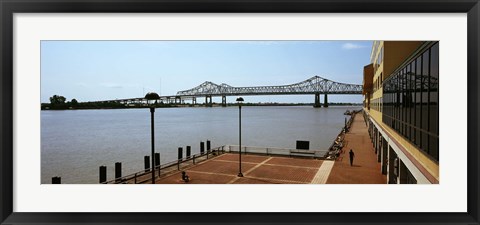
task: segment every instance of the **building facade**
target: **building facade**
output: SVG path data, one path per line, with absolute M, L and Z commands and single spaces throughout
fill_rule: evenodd
M 439 41 L 375 41 L 373 45 L 370 59 L 371 63 L 365 66 L 363 73 L 364 114 L 377 159 L 381 166 L 381 172 L 386 175 L 388 184 L 402 184 L 406 183 L 421 184 L 439 184 L 439 96 L 438 92 L 439 70 Z

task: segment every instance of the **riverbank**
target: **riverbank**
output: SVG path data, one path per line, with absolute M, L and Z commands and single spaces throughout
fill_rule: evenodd
M 41 110 L 80 110 L 103 109 L 129 109 L 146 108 L 150 108 L 150 105 L 125 105 L 121 104 L 117 105 L 112 105 L 104 106 L 96 104 L 89 104 L 79 103 L 75 106 L 70 106 L 68 105 L 52 107 L 49 103 L 41 103 Z M 313 108 L 313 103 L 243 103 L 242 106 L 312 106 Z M 191 104 L 158 104 L 152 105 L 156 108 L 170 108 L 206 107 L 205 104 Z M 361 103 L 329 103 L 329 106 L 361 106 Z M 227 103 L 226 107 L 236 107 L 239 105 L 236 103 Z M 225 107 L 219 103 L 213 103 L 210 107 Z

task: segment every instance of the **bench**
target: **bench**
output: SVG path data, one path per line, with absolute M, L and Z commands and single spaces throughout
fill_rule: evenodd
M 296 156 L 311 157 L 315 157 L 313 158 L 317 157 L 316 155 L 316 151 L 304 150 L 290 150 L 290 156 Z

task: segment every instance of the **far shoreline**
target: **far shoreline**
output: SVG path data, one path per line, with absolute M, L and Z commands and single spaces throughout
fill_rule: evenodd
M 112 107 L 96 107 L 88 106 L 82 107 L 80 102 L 78 106 L 64 106 L 56 107 L 52 108 L 49 103 L 41 103 L 41 110 L 44 111 L 72 110 L 84 110 L 107 109 L 129 109 L 150 108 L 151 105 L 130 106 L 120 105 Z M 272 106 L 309 106 L 313 107 L 313 103 L 244 103 L 241 105 L 246 107 L 251 106 L 263 106 L 267 107 Z M 157 105 L 152 105 L 156 108 L 192 108 L 203 107 L 201 108 L 207 107 L 205 104 L 194 104 L 196 105 L 188 104 L 155 104 Z M 329 103 L 329 107 L 340 106 L 357 106 L 361 107 L 363 103 Z M 228 103 L 225 107 L 235 107 L 239 105 L 236 103 Z M 221 103 L 215 103 L 208 107 L 212 107 L 222 107 Z M 320 108 L 324 108 L 323 106 Z

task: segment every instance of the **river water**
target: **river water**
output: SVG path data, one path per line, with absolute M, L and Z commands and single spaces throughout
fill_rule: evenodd
M 114 178 L 114 162 L 122 162 L 122 176 L 142 170 L 144 165 L 144 155 L 151 155 L 151 147 L 150 114 L 149 109 L 112 109 L 110 110 L 85 110 L 41 111 L 41 183 L 46 184 L 51 183 L 51 177 L 59 175 L 62 179 L 62 183 L 98 183 L 99 166 L 107 165 L 107 181 Z M 360 109 L 359 107 L 332 106 L 328 108 L 314 108 L 310 106 L 268 106 L 258 107 L 242 107 L 242 146 L 278 147 L 283 148 L 295 148 L 296 140 L 303 140 L 310 141 L 310 149 L 326 150 L 343 126 L 345 117 L 343 113 L 347 110 Z M 161 153 L 161 164 L 176 160 L 178 147 L 192 146 L 192 154 L 198 153 L 200 148 L 200 142 L 210 140 L 212 148 L 223 145 L 238 145 L 238 125 L 239 111 L 238 107 L 215 107 L 209 108 L 198 107 L 194 108 L 157 108 L 155 114 L 155 151 Z

